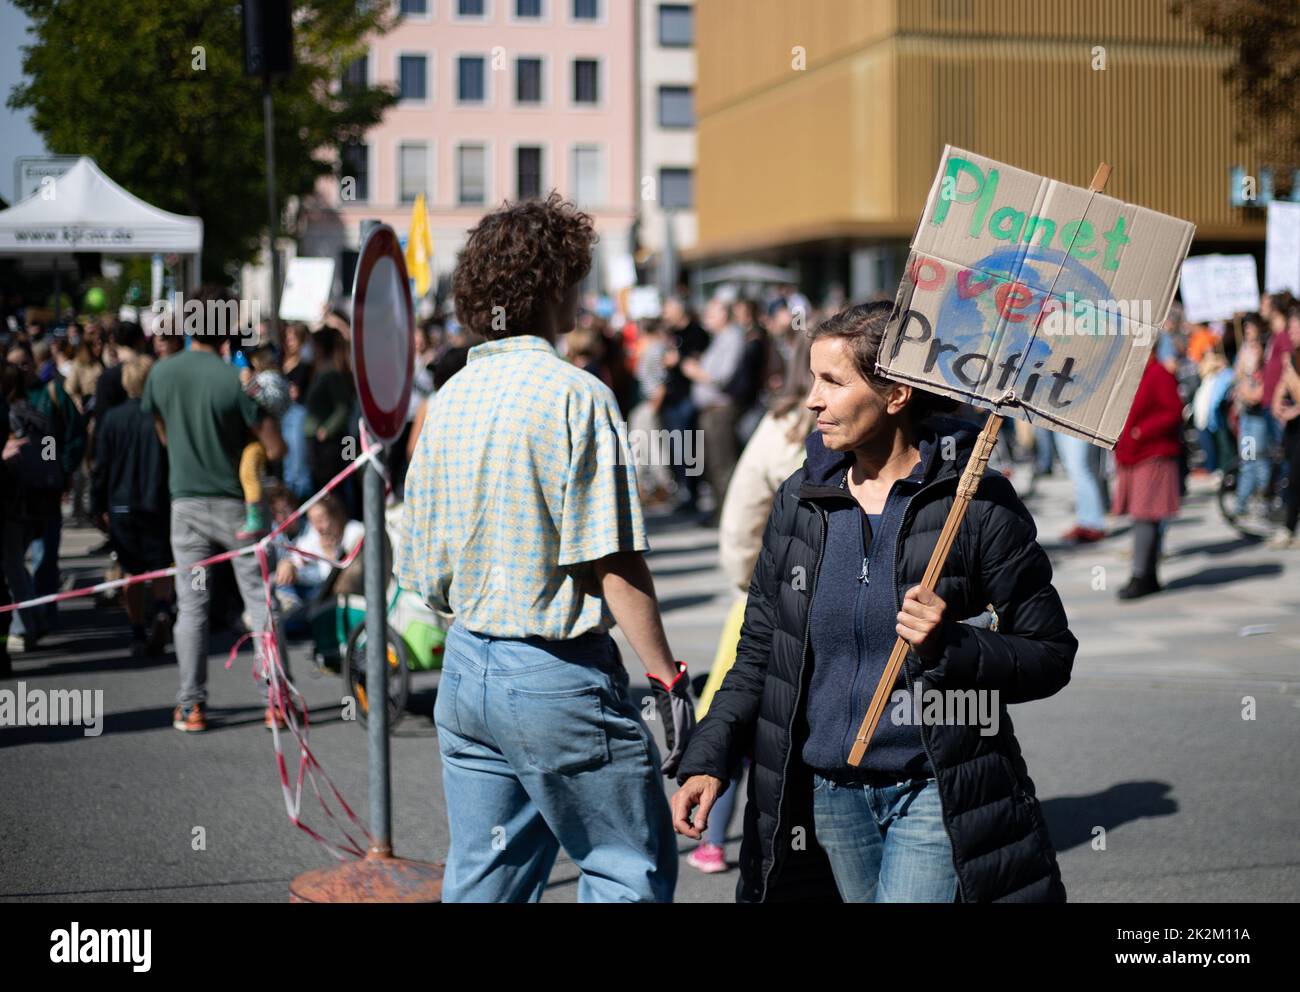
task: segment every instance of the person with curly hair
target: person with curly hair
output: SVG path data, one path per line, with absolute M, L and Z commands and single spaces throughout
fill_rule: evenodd
M 448 380 L 428 407 L 406 478 L 405 537 L 396 553 L 397 579 L 453 621 L 447 634 L 435 712 L 450 833 L 443 896 L 445 902 L 538 902 L 561 846 L 580 869 L 578 901 L 671 902 L 677 877 L 677 851 L 660 775 L 673 776 L 695 722 L 686 666 L 672 657 L 643 552 L 648 549 L 634 463 L 621 430 L 616 400 L 608 385 L 559 357 L 554 342 L 576 325 L 580 284 L 590 269 L 595 234 L 591 218 L 553 192 L 548 198 L 507 204 L 479 221 L 460 256 L 453 283 L 457 317 L 467 330 L 487 340 L 469 349 L 465 367 Z M 629 677 L 609 630 L 617 622 L 647 671 L 667 744 L 665 759 L 629 695 Z

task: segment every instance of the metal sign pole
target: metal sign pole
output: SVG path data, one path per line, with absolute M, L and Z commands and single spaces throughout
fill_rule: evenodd
M 362 472 L 365 545 L 363 552 L 366 650 L 364 699 L 353 700 L 367 712 L 370 842 L 366 858 L 302 874 L 290 884 L 291 900 L 303 902 L 440 902 L 443 866 L 394 857 L 391 824 L 391 784 L 388 697 L 389 664 L 387 622 L 389 573 L 386 560 L 385 479 L 380 465 L 373 459 Z M 376 444 L 389 445 L 400 436 L 409 402 L 414 363 L 409 361 L 414 327 L 414 315 L 404 260 L 392 228 L 379 224 L 366 235 L 354 274 L 352 355 L 354 376 L 366 425 Z M 395 367 L 406 375 L 395 384 L 386 373 Z M 401 315 L 394 319 L 394 304 Z
M 388 666 L 387 659 L 386 584 L 385 555 L 384 480 L 376 463 L 373 459 L 365 468 L 363 475 L 364 524 L 367 537 L 364 552 L 364 580 L 366 607 L 367 675 L 371 846 L 370 856 L 391 856 L 391 795 L 387 701 Z
M 280 345 L 282 341 L 279 331 L 280 267 L 277 243 L 278 233 L 274 146 L 274 125 L 273 100 L 269 74 L 264 81 L 263 101 L 267 187 L 268 237 L 270 272 L 271 306 L 267 325 L 271 342 Z

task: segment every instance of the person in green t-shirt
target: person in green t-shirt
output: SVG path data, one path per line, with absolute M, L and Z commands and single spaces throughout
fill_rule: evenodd
M 245 521 L 243 493 L 238 476 L 239 456 L 249 440 L 256 439 L 265 447 L 269 461 L 281 459 L 286 448 L 275 420 L 264 416 L 242 388 L 236 370 L 220 358 L 218 349 L 229 334 L 238 334 L 238 300 L 225 288 L 204 286 L 186 300 L 186 308 L 199 304 L 198 327 L 192 330 L 193 314 L 185 313 L 185 329 L 190 338 L 189 349 L 157 363 L 147 380 L 141 410 L 154 416 L 160 439 L 168 447 L 172 550 L 175 560 L 178 615 L 173 637 L 182 682 L 172 725 L 182 731 L 206 730 L 206 676 L 209 597 L 204 569 L 191 572 L 190 566 L 214 554 L 240 546 L 235 536 Z M 269 622 L 259 566 L 252 555 L 242 555 L 230 561 L 254 632 L 265 631 Z M 266 720 L 268 725 L 283 718 L 268 705 Z

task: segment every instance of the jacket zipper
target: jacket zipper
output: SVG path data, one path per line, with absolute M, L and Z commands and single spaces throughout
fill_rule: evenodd
M 919 727 L 922 744 L 931 768 L 935 773 L 936 789 L 939 799 L 942 821 L 948 836 L 954 871 L 962 901 L 966 901 L 956 860 L 956 846 L 952 836 L 948 815 L 943 800 L 943 790 L 939 779 L 937 766 L 931 751 L 923 719 Z M 907 515 L 914 500 L 928 489 L 939 484 L 937 480 L 915 492 L 905 505 L 898 535 L 901 540 L 908 523 Z M 900 540 L 895 540 L 892 564 L 892 580 L 891 585 L 895 593 L 896 613 L 902 610 L 898 591 L 897 574 L 898 545 Z M 903 667 L 903 673 L 915 708 L 915 691 L 905 656 Z M 909 654 L 914 650 L 909 645 Z
M 775 867 L 777 846 L 781 841 L 782 813 L 791 757 L 794 750 L 794 734 L 793 729 L 802 695 L 803 682 L 812 612 L 812 596 L 816 587 L 825 550 L 828 528 L 827 513 L 822 507 L 816 506 L 822 521 L 822 537 L 812 585 L 809 591 L 809 598 L 794 707 L 790 721 L 787 727 L 787 736 L 790 744 L 783 768 L 780 793 L 776 816 L 776 835 L 773 839 L 772 857 L 764 876 L 759 902 L 765 902 L 771 873 Z
M 857 661 L 850 682 L 850 691 L 846 699 L 847 711 L 847 723 L 850 735 L 854 735 L 853 726 L 861 663 L 864 653 L 863 633 L 865 606 L 864 592 L 868 592 L 867 587 L 869 571 L 869 554 L 863 557 L 862 571 L 858 578 L 859 586 L 855 596 L 854 639 L 855 654 Z M 873 532 L 870 542 L 874 548 L 878 538 Z

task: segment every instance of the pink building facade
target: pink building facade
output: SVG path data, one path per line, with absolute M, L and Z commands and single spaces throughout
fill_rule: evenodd
M 398 86 L 402 98 L 360 144 L 344 150 L 340 181 L 321 185 L 318 202 L 303 205 L 305 220 L 297 253 L 338 258 L 339 291 L 348 294 L 362 220 L 377 219 L 390 225 L 405 239 L 416 194 L 425 193 L 434 251 L 435 280 L 449 277 L 467 232 L 481 216 L 507 200 L 546 194 L 553 187 L 593 215 L 601 238 L 590 288 L 607 288 L 610 271 L 628 254 L 639 189 L 636 162 L 635 32 L 633 0 L 394 0 L 403 14 L 397 28 L 372 42 L 367 58 L 350 69 L 351 78 Z

